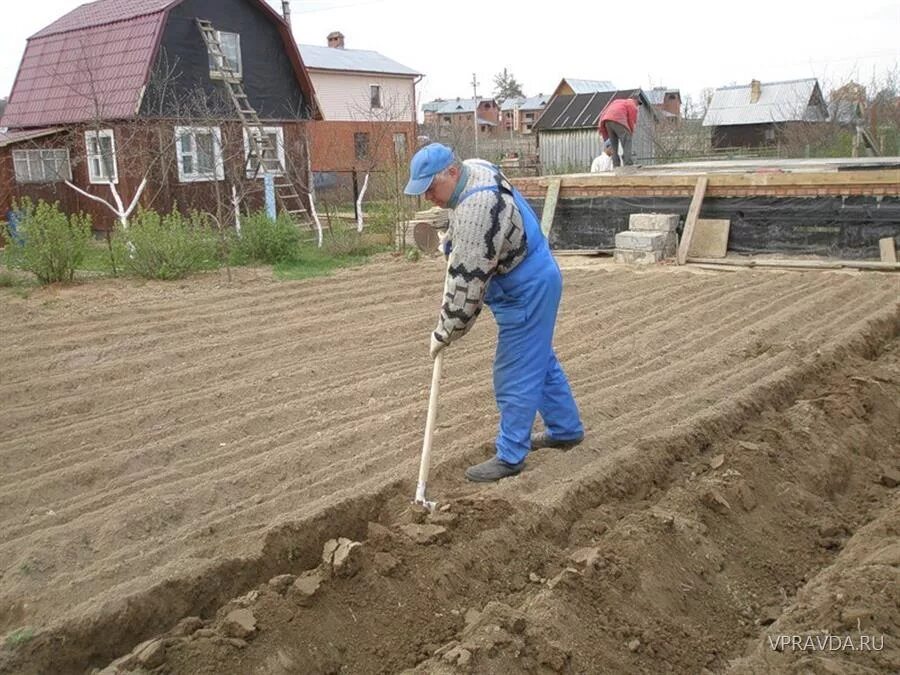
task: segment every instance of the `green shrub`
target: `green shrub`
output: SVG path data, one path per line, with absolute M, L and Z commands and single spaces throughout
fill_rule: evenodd
M 50 204 L 40 200 L 36 206 L 28 197 L 13 204 L 14 211 L 18 212 L 18 222 L 15 235 L 10 228 L 10 243 L 7 247 L 7 264 L 11 267 L 18 267 L 34 274 L 42 284 L 73 281 L 75 270 L 83 260 L 91 240 L 91 221 L 89 216 L 78 214 L 67 217 L 59 208 L 58 203 Z
M 170 280 L 183 278 L 193 272 L 216 267 L 217 240 L 214 233 L 200 215 L 195 213 L 188 219 L 175 209 L 171 213 L 161 216 L 154 211 L 141 209 L 131 221 L 127 231 L 118 226 L 114 238 L 114 255 L 118 265 L 128 273 L 150 279 Z
M 255 263 L 260 264 L 272 264 L 294 260 L 297 256 L 301 236 L 298 227 L 286 213 L 281 213 L 273 222 L 264 211 L 257 211 L 241 218 L 241 235 L 235 238 L 232 249 L 232 259 L 235 264 Z

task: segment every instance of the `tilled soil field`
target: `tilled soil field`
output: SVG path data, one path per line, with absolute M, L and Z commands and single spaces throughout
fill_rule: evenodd
M 900 668 L 900 496 L 900 310 L 898 277 L 879 274 L 766 272 L 702 273 L 659 267 L 642 271 L 564 259 L 566 285 L 556 341 L 588 428 L 585 443 L 570 451 L 536 450 L 522 475 L 491 486 L 465 484 L 462 469 L 489 456 L 497 418 L 489 380 L 495 328 L 487 315 L 446 355 L 429 494 L 440 508 L 428 517 L 411 506 L 432 370 L 426 350 L 440 295 L 443 263 L 384 260 L 325 279 L 275 283 L 262 272 L 241 271 L 232 283 L 215 274 L 175 284 L 111 281 L 37 292 L 25 300 L 0 289 L 0 634 L 0 673 L 273 673 L 631 673 L 897 672 Z

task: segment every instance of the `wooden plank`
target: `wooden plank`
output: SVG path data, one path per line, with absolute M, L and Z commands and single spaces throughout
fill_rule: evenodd
M 691 245 L 694 231 L 706 190 L 708 181 L 706 175 L 697 178 L 692 200 L 690 205 L 683 232 L 677 253 L 676 260 L 677 264 L 682 265 L 686 262 Z
M 893 237 L 879 239 L 880 256 L 881 262 L 897 263 L 897 258 L 895 242 Z
M 836 172 L 813 172 L 771 173 L 737 170 L 732 173 L 707 173 L 709 188 L 787 187 L 870 186 L 874 188 L 885 187 L 892 195 L 900 192 L 897 169 L 880 170 L 851 170 Z M 554 181 L 561 181 L 562 190 L 569 188 L 608 188 L 639 187 L 650 188 L 693 187 L 699 174 L 667 175 L 645 173 L 620 175 L 608 174 L 575 174 L 560 176 L 534 178 L 528 177 L 516 178 L 511 181 L 518 187 L 532 185 L 544 188 Z
M 722 258 L 726 257 L 728 237 L 730 230 L 730 219 L 701 219 L 697 218 L 696 224 L 687 257 L 704 258 Z
M 741 266 L 722 264 L 713 264 L 691 263 L 689 261 L 688 266 L 700 269 L 719 272 L 727 272 L 732 273 L 740 271 L 744 268 Z
M 755 260 L 700 258 L 693 258 L 689 257 L 686 262 L 691 263 L 709 265 L 722 265 L 755 268 L 783 268 L 833 270 L 845 268 L 865 270 L 888 271 L 900 271 L 900 263 L 869 261 L 841 260 L 827 261 L 792 259 L 761 259 Z
M 561 180 L 558 178 L 552 178 L 549 182 L 542 212 L 541 227 L 544 236 L 549 238 L 549 233 L 551 229 L 556 208 L 561 185 Z
M 595 257 L 603 255 L 611 256 L 614 249 L 551 249 L 552 254 L 556 256 L 586 256 Z

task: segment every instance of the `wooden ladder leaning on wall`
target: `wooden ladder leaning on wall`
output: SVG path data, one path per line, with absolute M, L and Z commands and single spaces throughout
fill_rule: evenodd
M 267 135 L 256 111 L 252 106 L 243 88 L 241 76 L 228 68 L 226 58 L 218 37 L 218 33 L 210 21 L 198 18 L 196 22 L 206 45 L 208 52 L 223 74 L 222 80 L 240 120 L 248 141 L 248 153 L 244 168 L 245 174 L 255 178 L 263 173 L 270 172 L 275 173 L 274 182 L 276 201 L 282 210 L 288 213 L 296 223 L 313 227 L 312 220 L 300 193 L 291 180 L 286 166 L 282 163 L 278 149 L 271 141 Z

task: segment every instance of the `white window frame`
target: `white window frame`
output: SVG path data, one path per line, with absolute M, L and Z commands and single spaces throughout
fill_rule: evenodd
M 199 127 L 176 126 L 174 130 L 179 182 L 207 182 L 224 180 L 224 169 L 222 148 L 221 131 L 219 127 Z M 183 160 L 186 155 L 190 155 L 193 159 L 193 165 L 197 165 L 196 159 L 197 153 L 196 137 L 201 134 L 213 136 L 213 157 L 214 169 L 213 173 L 201 173 L 196 171 L 185 173 Z M 188 136 L 191 140 L 191 150 L 186 154 L 183 148 L 182 141 L 182 136 Z
M 68 148 L 46 148 L 42 149 L 21 149 L 12 151 L 15 178 L 17 183 L 24 184 L 54 183 L 72 179 L 70 157 Z M 61 164 L 65 172 L 56 171 L 52 177 L 48 177 L 43 169 L 46 161 L 54 162 L 58 170 Z M 40 177 L 35 177 L 34 167 L 40 167 Z M 25 175 L 19 170 L 23 162 L 26 168 Z
M 101 129 L 99 130 L 90 130 L 85 132 L 85 144 L 90 184 L 118 184 L 117 156 L 114 132 L 112 129 Z M 112 176 L 106 176 L 103 170 L 103 159 L 102 148 L 100 148 L 100 153 L 92 153 L 90 144 L 92 139 L 96 140 L 98 147 L 100 146 L 99 139 L 110 138 Z M 93 160 L 99 159 L 101 168 L 100 174 L 97 174 L 94 170 Z
M 223 42 L 223 36 L 234 36 L 236 40 L 237 50 L 237 68 L 234 72 L 240 80 L 242 78 L 243 72 L 240 34 L 226 31 L 216 31 L 216 38 L 223 53 L 227 54 Z M 227 73 L 222 68 L 223 64 L 215 64 L 216 57 L 209 53 L 210 77 L 217 78 L 224 78 L 232 73 Z
M 262 127 L 263 133 L 267 135 L 274 134 L 276 137 L 277 156 L 281 167 L 285 167 L 285 157 L 284 134 L 283 127 Z M 255 172 L 249 164 L 247 164 L 250 154 L 250 140 L 248 131 L 245 127 L 243 134 L 244 146 L 244 154 L 245 164 L 247 168 L 246 175 L 248 178 L 261 177 L 266 173 L 265 169 Z M 275 176 L 281 176 L 285 173 L 282 170 L 268 172 Z
M 381 109 L 384 107 L 382 98 L 383 88 L 381 84 L 375 83 L 371 83 L 369 86 L 370 92 L 369 97 L 370 105 L 370 109 Z M 377 102 L 375 95 L 377 91 Z

